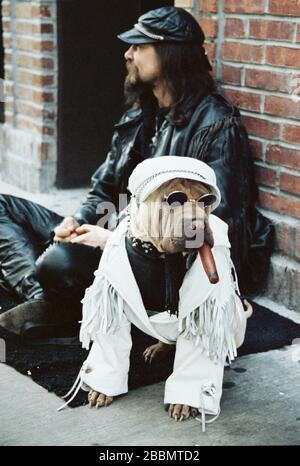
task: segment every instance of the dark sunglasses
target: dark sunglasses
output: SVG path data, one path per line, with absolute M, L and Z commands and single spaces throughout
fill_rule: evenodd
M 187 202 L 196 203 L 198 204 L 203 203 L 205 207 L 209 206 L 215 203 L 216 201 L 216 196 L 213 194 L 206 194 L 202 195 L 199 199 L 195 200 L 196 199 L 189 199 L 185 192 L 179 191 L 174 191 L 164 197 L 165 201 L 170 205 L 176 204 L 183 205 Z

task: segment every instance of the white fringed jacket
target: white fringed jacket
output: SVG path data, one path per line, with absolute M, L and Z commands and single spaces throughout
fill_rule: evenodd
M 203 267 L 199 255 L 185 275 L 180 291 L 178 323 L 178 332 L 184 335 L 187 339 L 191 339 L 213 360 L 217 361 L 227 356 L 229 360 L 233 360 L 236 355 L 236 349 L 241 345 L 244 338 L 246 323 L 245 313 L 240 299 L 237 295 L 238 285 L 232 274 L 233 264 L 230 258 L 230 245 L 227 234 L 228 226 L 220 219 L 212 214 L 209 216 L 214 239 L 214 246 L 212 250 L 220 280 L 217 284 L 211 284 L 208 279 Z M 157 331 L 157 326 L 151 325 L 151 320 L 166 319 L 166 312 L 162 312 L 153 318 L 149 318 L 142 300 L 141 295 L 132 272 L 125 247 L 125 239 L 128 226 L 128 220 L 124 219 L 110 237 L 103 253 L 93 284 L 87 289 L 83 301 L 83 316 L 80 337 L 83 347 L 88 349 L 90 341 L 95 340 L 96 334 L 112 334 L 118 329 L 124 312 L 129 321 L 146 333 L 168 344 L 175 344 L 174 340 L 167 339 Z

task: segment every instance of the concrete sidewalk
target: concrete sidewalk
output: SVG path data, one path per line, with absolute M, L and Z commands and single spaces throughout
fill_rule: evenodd
M 73 409 L 68 408 L 61 412 L 56 411 L 63 401 L 34 383 L 29 377 L 23 376 L 4 364 L 0 364 L 0 442 L 1 446 L 14 445 L 46 445 L 155 446 L 236 445 L 300 445 L 300 364 L 295 359 L 293 347 L 241 357 L 231 365 L 231 369 L 225 371 L 225 386 L 221 406 L 222 410 L 219 418 L 207 427 L 206 433 L 202 434 L 200 423 L 192 419 L 181 423 L 170 420 L 163 408 L 163 382 L 135 390 L 124 396 L 117 398 L 110 407 L 97 410 L 90 410 L 85 406 Z
M 160 383 L 135 390 L 115 400 L 111 406 L 97 411 L 82 407 L 74 409 L 68 408 L 59 413 L 55 410 L 62 404 L 62 400 L 34 383 L 29 376 L 24 376 L 4 364 L 0 364 L 0 445 L 67 445 L 132 446 L 136 445 L 149 446 L 239 445 L 300 445 L 300 365 L 298 360 L 300 351 L 296 354 L 296 346 L 290 346 L 283 349 L 241 357 L 232 364 L 231 369 L 225 371 L 225 384 L 221 406 L 222 410 L 219 419 L 207 426 L 207 432 L 203 434 L 199 423 L 192 419 L 179 424 L 169 419 L 163 408 L 163 396 L 164 384 Z M 86 189 L 55 191 L 49 194 L 30 194 L 0 182 L 0 192 L 23 196 L 54 210 L 63 215 L 71 215 L 79 205 L 87 190 Z M 261 297 L 257 302 L 270 308 L 276 312 L 300 323 L 300 314 L 286 309 Z
M 9 194 L 24 198 L 38 203 L 48 208 L 53 210 L 63 216 L 72 215 L 80 205 L 85 196 L 88 191 L 88 188 L 69 189 L 63 190 L 54 189 L 48 193 L 31 193 L 20 189 L 14 186 L 8 184 L 0 180 L 0 193 L 5 194 Z

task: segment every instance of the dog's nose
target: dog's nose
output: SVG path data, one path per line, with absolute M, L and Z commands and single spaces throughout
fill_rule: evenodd
M 184 225 L 184 234 L 185 238 L 191 240 L 191 241 L 196 240 L 202 240 L 204 235 L 204 222 L 200 220 L 194 220 L 191 222 L 186 222 Z

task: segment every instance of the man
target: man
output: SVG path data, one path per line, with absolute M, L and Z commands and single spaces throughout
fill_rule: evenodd
M 172 7 L 163 7 L 149 12 L 141 16 L 134 28 L 118 36 L 123 41 L 130 44 L 125 56 L 128 72 L 125 82 L 125 93 L 128 109 L 115 127 L 110 151 L 105 161 L 93 175 L 92 186 L 83 205 L 72 217 L 63 218 L 48 210 L 30 202 L 10 196 L 2 196 L 0 204 L 0 259 L 4 285 L 15 291 L 24 302 L 0 317 L 0 325 L 15 333 L 35 331 L 36 324 L 40 330 L 44 324 L 48 325 L 57 319 L 57 313 L 67 319 L 77 317 L 80 312 L 80 301 L 86 288 L 92 283 L 93 274 L 110 233 L 98 208 L 102 202 L 112 202 L 118 208 L 118 194 L 127 192 L 128 178 L 138 163 L 148 157 L 156 157 L 168 154 L 193 157 L 204 161 L 214 169 L 223 200 L 215 213 L 228 224 L 232 258 L 238 272 L 243 291 L 255 292 L 265 276 L 272 247 L 273 227 L 255 209 L 257 193 L 246 131 L 241 122 L 238 110 L 215 92 L 214 82 L 210 74 L 211 68 L 203 46 L 205 38 L 202 30 L 197 21 L 183 9 Z M 53 240 L 60 244 L 50 246 L 40 258 L 39 256 Z

